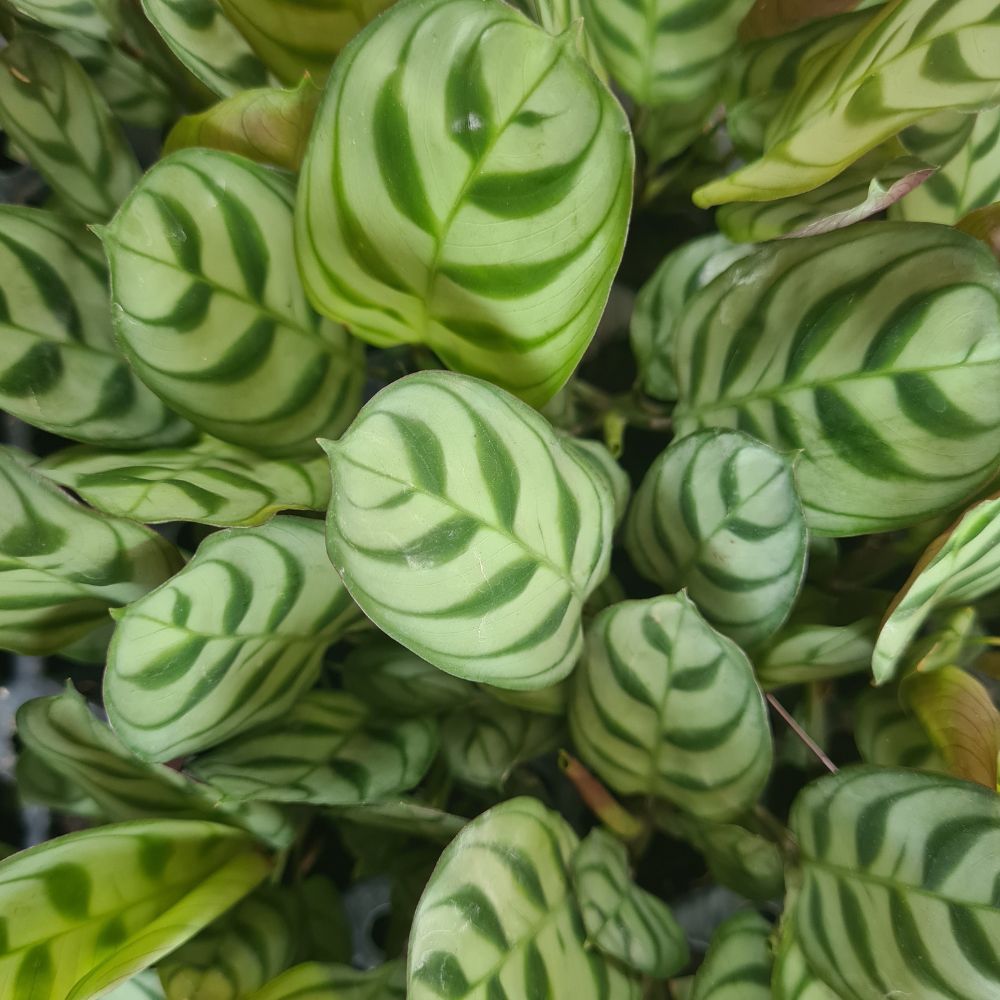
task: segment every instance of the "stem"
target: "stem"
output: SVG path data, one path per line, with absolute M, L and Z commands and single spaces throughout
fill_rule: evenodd
M 611 794 L 579 761 L 563 749 L 559 754 L 559 766 L 568 779 L 574 786 L 583 801 L 608 829 L 625 842 L 636 840 L 646 832 L 645 824 L 626 810 Z
M 836 774 L 839 770 L 822 749 L 798 723 L 772 693 L 767 693 L 765 696 L 768 702 L 775 711 L 789 727 L 795 735 L 831 773 Z

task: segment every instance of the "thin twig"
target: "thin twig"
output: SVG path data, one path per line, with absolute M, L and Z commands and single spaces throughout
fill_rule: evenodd
M 600 820 L 606 826 L 621 839 L 627 842 L 638 840 L 646 831 L 645 824 L 626 810 L 611 794 L 604 785 L 575 758 L 562 749 L 558 757 L 559 766 L 585 803 Z
M 822 749 L 799 724 L 772 693 L 767 693 L 766 698 L 768 702 L 798 738 L 831 773 L 835 774 L 839 771 L 837 767 Z

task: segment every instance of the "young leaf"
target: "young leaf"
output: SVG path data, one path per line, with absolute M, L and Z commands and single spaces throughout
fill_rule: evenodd
M 10 451 L 0 451 L 0 498 L 6 524 L 0 540 L 0 647 L 32 655 L 45 655 L 58 651 L 108 622 L 108 609 L 132 602 L 167 579 L 184 564 L 176 548 L 149 529 L 130 521 L 99 515 L 78 504 L 45 479 L 27 468 Z
M 16 855 L 0 864 L 0 905 L 5 933 L 0 959 L 0 994 L 19 1000 L 87 1000 L 98 997 L 180 945 L 254 888 L 268 873 L 270 866 L 246 835 L 225 826 L 200 821 L 150 820 L 98 828 L 62 837 Z
M 105 705 L 115 731 L 130 748 L 147 759 L 163 761 L 215 745 L 238 733 L 283 715 L 316 680 L 324 651 L 359 614 L 329 563 L 322 548 L 322 523 L 286 515 L 257 528 L 224 530 L 206 538 L 187 567 L 162 586 L 120 613 L 104 680 Z
M 687 964 L 690 956 L 684 934 L 665 902 L 633 883 L 629 870 L 628 853 L 623 843 L 602 828 L 594 828 L 582 842 L 572 858 L 572 880 L 581 910 L 588 942 L 610 957 L 623 963 L 626 967 L 658 979 L 673 975 Z
M 807 962 L 836 994 L 852 998 L 892 995 L 893 991 L 929 1000 L 980 1000 L 1000 990 L 1000 967 L 996 943 L 1000 938 L 1000 910 L 996 905 L 996 887 L 1000 878 L 1000 797 L 980 786 L 927 773 L 856 767 L 812 783 L 799 796 L 792 809 L 791 827 L 800 847 L 804 880 L 792 915 Z
M 625 516 L 632 490 L 629 477 L 606 446 L 597 440 L 567 437 L 564 441 L 586 461 L 598 475 L 603 477 L 614 500 L 615 516 L 615 526 L 619 526 Z
M 69 214 L 86 222 L 99 222 L 107 219 L 139 179 L 140 168 L 117 123 L 82 67 L 57 44 L 39 35 L 20 30 L 0 53 L 0 127 L 25 151 L 37 171 L 45 178 Z
M 681 594 L 640 601 L 627 601 L 599 613 L 588 630 L 586 651 L 575 675 L 569 719 L 573 740 L 585 762 L 619 794 L 650 795 L 670 800 L 695 815 L 711 820 L 734 816 L 754 802 L 766 781 L 773 756 L 764 700 L 754 680 L 751 667 L 740 648 L 706 624 L 691 601 Z
M 435 841 L 444 844 L 450 842 L 468 821 L 465 817 L 452 814 L 425 805 L 411 798 L 398 798 L 351 806 L 333 807 L 328 813 L 335 818 L 363 828 L 394 832 L 417 838 Z
M 579 841 L 565 821 L 532 797 L 511 799 L 479 816 L 464 828 L 444 852 L 417 907 L 410 941 L 407 997 L 411 1000 L 464 1000 L 481 997 L 535 997 L 563 995 L 579 1000 L 637 1000 L 642 994 L 638 978 L 587 945 L 586 930 L 568 872 Z
M 767 688 L 824 680 L 869 669 L 878 619 L 868 618 L 843 626 L 805 623 L 789 625 L 779 632 L 755 660 L 755 671 L 762 687 Z
M 171 412 L 133 375 L 119 351 L 112 335 L 106 265 L 98 241 L 75 221 L 38 209 L 3 204 L 0 208 L 0 293 L 4 307 L 0 316 L 0 404 L 9 414 L 53 433 L 83 441 L 135 447 L 178 443 L 190 437 L 194 428 Z
M 975 210 L 964 217 L 955 225 L 957 229 L 968 234 L 986 245 L 1000 262 L 1000 202 Z
M 251 995 L 245 1000 L 406 1000 L 406 983 L 405 966 L 400 962 L 393 961 L 369 971 L 359 971 L 347 966 L 306 963 L 290 969 Z
M 343 692 L 313 691 L 299 699 L 285 716 L 235 738 L 198 758 L 192 768 L 194 774 L 221 791 L 227 799 L 236 801 L 303 802 L 318 805 L 353 805 L 386 799 L 413 788 L 423 778 L 437 750 L 437 727 L 433 719 L 382 720 L 356 698 Z
M 721 924 L 714 934 L 707 954 L 695 977 L 690 1000 L 770 1000 L 771 958 L 768 942 L 771 926 L 756 912 L 744 911 L 736 914 Z
M 670 593 L 685 588 L 709 623 L 747 649 L 769 638 L 784 622 L 800 589 L 805 567 L 807 533 L 790 466 L 783 456 L 745 434 L 736 431 L 712 430 L 695 433 L 671 445 L 651 465 L 638 490 L 626 524 L 625 546 L 637 570 Z
M 535 412 L 496 386 L 466 376 L 437 372 L 415 374 L 392 384 L 368 403 L 340 442 L 323 442 L 331 460 L 333 491 L 326 525 L 330 556 L 354 598 L 378 627 L 427 661 L 456 676 L 516 689 L 548 687 L 571 672 L 582 645 L 581 614 L 583 603 L 607 572 L 613 527 L 613 500 L 606 481 Z
M 771 243 L 738 262 L 691 300 L 675 335 L 675 354 L 680 393 L 674 421 L 681 437 L 705 426 L 738 427 L 778 449 L 797 453 L 796 478 L 810 528 L 820 534 L 849 535 L 900 528 L 955 506 L 994 474 L 1000 452 L 1000 323 L 1000 272 L 988 251 L 969 237 L 943 227 L 913 223 L 867 223 L 821 236 Z M 949 337 L 940 337 L 941 323 L 948 325 Z
M 329 471 L 324 457 L 293 460 L 271 460 L 207 437 L 187 448 L 150 449 L 138 453 L 109 451 L 80 447 L 55 452 L 34 466 L 47 477 L 67 487 L 99 510 L 149 524 L 173 521 L 184 521 L 224 526 L 251 526 L 263 523 L 279 511 L 291 509 L 322 510 L 329 501 Z
M 297 274 L 292 243 L 292 180 L 233 154 L 197 149 L 181 150 L 151 169 L 102 233 L 110 265 L 116 334 L 137 374 L 164 400 L 214 437 L 270 455 L 300 454 L 313 448 L 316 435 L 339 435 L 358 408 L 363 377 L 363 349 L 342 327 L 320 318 L 308 305 Z
M 893 687 L 867 691 L 857 700 L 854 711 L 854 739 L 862 759 L 869 764 L 887 768 L 903 767 L 946 773 L 947 767 L 918 719 L 903 708 L 898 690 Z
M 565 382 L 592 338 L 622 252 L 632 191 L 633 151 L 624 111 L 576 52 L 571 33 L 555 39 L 511 8 L 494 0 L 401 0 L 356 38 L 337 61 L 323 98 L 302 172 L 296 212 L 297 249 L 306 287 L 316 307 L 376 346 L 416 342 L 427 344 L 450 368 L 487 378 L 536 406 L 545 403 Z
M 809 965 L 798 941 L 793 920 L 787 918 L 782 921 L 781 938 L 776 952 L 771 983 L 773 1000 L 841 1000 L 840 996 L 832 991 L 815 973 Z

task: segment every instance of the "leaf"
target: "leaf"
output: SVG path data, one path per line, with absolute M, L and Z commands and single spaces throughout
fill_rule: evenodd
M 608 448 L 600 442 L 591 439 L 567 437 L 565 442 L 578 453 L 592 468 L 597 474 L 603 477 L 614 499 L 616 528 L 621 523 L 627 510 L 632 491 L 629 477 Z
M 863 0 L 756 0 L 741 25 L 740 36 L 746 40 L 771 37 L 785 34 L 813 20 L 826 18 L 857 9 Z M 871 0 L 867 0 L 864 6 L 871 6 Z
M 874 644 L 873 638 L 877 623 L 877 619 L 868 618 L 846 625 L 828 625 L 807 623 L 786 625 L 761 652 L 755 660 L 755 669 L 758 680 L 764 689 L 824 680 L 864 671 L 869 668 Z
M 24 152 L 61 201 L 66 213 L 89 223 L 107 219 L 140 177 L 141 170 L 119 127 L 99 93 L 80 65 L 57 44 L 31 32 L 19 31 L 0 53 L 0 126 Z
M 1000 260 L 1000 202 L 971 212 L 956 224 L 957 229 L 968 234 L 986 244 L 998 260 Z
M 225 530 L 206 537 L 189 565 L 162 586 L 120 613 L 104 679 L 104 703 L 115 731 L 132 750 L 148 759 L 163 761 L 209 747 L 285 714 L 319 676 L 322 655 L 359 613 L 326 559 L 322 546 L 322 523 L 284 515 L 258 528 Z
M 715 430 L 695 433 L 669 446 L 650 466 L 631 506 L 625 532 L 626 549 L 639 572 L 668 592 L 685 589 L 710 624 L 746 648 L 758 645 L 777 631 L 789 613 L 800 588 L 805 568 L 807 533 L 790 466 L 783 456 L 743 433 Z
M 801 849 L 804 880 L 792 914 L 805 958 L 831 990 L 849 1000 L 899 993 L 934 1000 L 978 1000 L 996 993 L 1000 979 L 995 943 L 1000 937 L 1000 910 L 996 906 L 996 887 L 1000 872 L 1000 797 L 976 785 L 926 773 L 855 767 L 815 782 L 801 792 L 792 809 L 791 826 Z
M 452 814 L 423 804 L 415 799 L 399 798 L 352 806 L 334 807 L 328 811 L 334 818 L 363 828 L 404 834 L 408 837 L 426 839 L 443 843 L 449 842 L 468 821 L 465 817 Z
M 757 912 L 742 911 L 724 921 L 714 933 L 707 955 L 696 973 L 690 1000 L 770 1000 L 771 955 L 768 944 L 771 927 Z
M 720 884 L 749 899 L 764 901 L 780 896 L 784 887 L 784 865 L 779 846 L 772 841 L 737 823 L 708 823 L 683 817 L 686 827 L 684 837 L 704 856 L 710 875 Z
M 245 39 L 226 17 L 214 0 L 140 0 L 146 16 L 178 60 L 213 93 L 221 97 L 229 97 L 251 88 L 266 86 L 270 81 L 266 68 L 251 50 Z
M 62 774 L 53 769 L 40 755 L 36 755 L 30 748 L 22 745 L 17 757 L 14 773 L 18 798 L 23 803 L 42 805 L 54 811 L 92 819 L 103 819 L 102 811 L 95 801 L 77 787 Z
M 271 460 L 207 437 L 196 444 L 185 448 L 148 449 L 138 453 L 106 451 L 81 446 L 56 452 L 36 464 L 35 468 L 49 478 L 65 486 L 99 510 L 145 523 L 184 521 L 225 526 L 260 525 L 279 511 L 289 509 L 322 510 L 329 500 L 329 476 L 325 459 Z
M 573 740 L 583 759 L 611 788 L 624 795 L 650 795 L 671 801 L 694 815 L 713 820 L 732 817 L 754 802 L 767 779 L 772 757 L 771 740 L 763 698 L 755 683 L 749 662 L 737 646 L 708 625 L 684 594 L 621 603 L 598 614 L 588 630 L 586 651 L 576 673 L 569 718 Z
M 840 1000 L 840 997 L 821 981 L 809 965 L 798 941 L 793 921 L 785 918 L 782 922 L 781 938 L 776 953 L 771 984 L 773 1000 Z
M 203 147 L 237 153 L 250 159 L 295 171 L 299 169 L 322 91 L 306 75 L 298 85 L 290 89 L 262 88 L 244 91 L 226 99 L 200 113 L 185 116 L 175 123 L 164 143 L 164 153 L 168 154 L 185 147 Z
M 13 416 L 53 433 L 83 441 L 135 447 L 177 443 L 189 437 L 194 429 L 171 412 L 133 375 L 117 348 L 112 334 L 106 268 L 98 241 L 77 222 L 39 209 L 0 205 L 0 293 L 4 307 L 0 319 L 0 405 Z
M 102 0 L 11 0 L 10 7 L 23 17 L 49 28 L 61 29 L 87 38 L 106 39 L 118 28 L 115 6 Z
M 450 368 L 489 379 L 535 406 L 543 404 L 565 383 L 592 338 L 622 252 L 632 192 L 633 151 L 623 109 L 590 71 L 568 35 L 555 39 L 497 0 L 401 0 L 350 44 L 332 71 L 303 167 L 296 212 L 297 248 L 305 285 L 315 306 L 376 346 L 424 342 Z M 349 114 L 349 130 L 339 123 Z
M 911 223 L 868 223 L 820 236 L 771 243 L 738 262 L 690 301 L 674 338 L 680 397 L 673 419 L 680 437 L 706 426 L 738 427 L 778 449 L 797 453 L 796 481 L 811 531 L 838 536 L 899 529 L 955 506 L 994 474 L 1000 452 L 1000 396 L 994 391 L 1000 374 L 1000 327 L 996 322 L 1000 290 L 1000 273 L 985 249 L 964 235 L 943 227 Z M 939 336 L 944 323 L 950 335 Z
M 976 111 L 996 103 L 1000 95 L 1000 26 L 991 5 L 983 0 L 911 0 L 884 5 L 846 44 L 831 47 L 800 74 L 766 130 L 764 155 L 734 173 L 698 188 L 693 199 L 702 208 L 734 201 L 765 201 L 809 191 L 834 177 L 869 150 L 940 109 Z
M 527 712 L 551 716 L 564 716 L 569 702 L 571 682 L 569 678 L 547 688 L 523 691 L 498 688 L 483 684 L 480 689 L 493 699 Z M 615 599 L 622 599 L 623 594 Z
M 235 801 L 302 802 L 317 805 L 351 805 L 388 799 L 419 784 L 437 752 L 437 727 L 432 719 L 382 720 L 353 696 L 340 692 L 316 690 L 301 697 L 283 717 L 234 738 L 197 759 L 192 768 L 194 774 L 221 791 L 227 799 Z
M 596 76 L 603 82 L 607 82 L 608 74 L 585 23 L 580 27 L 584 16 L 582 0 L 519 0 L 513 5 L 524 11 L 529 17 L 553 36 L 558 37 L 569 31 L 575 33 L 577 46 Z
M 290 969 L 250 996 L 246 1000 L 405 1000 L 405 966 L 400 962 L 392 961 L 370 971 L 360 971 L 344 966 L 309 963 Z
M 414 919 L 409 951 L 408 1000 L 460 1000 L 482 996 L 533 997 L 561 995 L 580 1000 L 638 1000 L 642 993 L 638 979 L 594 949 L 588 949 L 583 919 L 570 880 L 570 864 L 580 842 L 564 820 L 535 799 L 523 797 L 505 801 L 470 822 L 444 852 L 420 901 Z
M 690 955 L 683 932 L 665 902 L 633 883 L 629 870 L 628 853 L 623 843 L 602 828 L 595 828 L 584 839 L 572 858 L 572 881 L 580 906 L 588 941 L 606 955 L 621 962 L 628 968 L 658 979 L 673 975 L 687 965 Z
M 913 673 L 901 685 L 902 696 L 924 727 L 933 744 L 941 754 L 954 776 L 981 784 L 994 791 L 998 789 L 998 756 L 1000 752 L 1000 714 L 986 689 L 973 677 L 957 666 L 948 666 L 926 673 Z
M 966 145 L 979 118 L 978 114 L 947 110 L 929 116 L 903 130 L 898 138 L 907 151 L 925 161 L 940 167 L 946 164 L 959 154 Z
M 61 837 L 7 859 L 0 866 L 0 912 L 6 914 L 4 950 L 0 955 L 0 993 L 17 1000 L 88 1000 L 97 997 L 158 960 L 235 903 L 267 875 L 270 865 L 247 836 L 229 827 L 200 821 L 148 820 L 94 829 Z
M 175 573 L 184 562 L 175 547 L 147 528 L 125 520 L 103 516 L 82 507 L 42 477 L 24 467 L 8 449 L 0 451 L 0 505 L 4 511 L 4 529 L 0 541 L 0 648 L 37 656 L 52 654 L 102 626 L 108 619 L 108 610 L 139 598 Z
M 854 725 L 854 738 L 862 759 L 867 763 L 885 768 L 906 767 L 920 770 L 946 772 L 946 766 L 920 722 L 904 709 L 897 689 L 884 688 L 866 691 L 857 701 L 853 715 Z
M 934 541 L 922 555 L 909 578 L 893 601 L 883 621 L 872 655 L 872 668 L 876 684 L 884 683 L 896 675 L 903 656 L 931 613 L 938 608 L 970 603 L 1000 587 L 1000 497 L 980 501 L 966 511 L 954 526 Z
M 498 387 L 465 376 L 433 371 L 395 381 L 368 403 L 340 442 L 323 442 L 331 461 L 334 488 L 326 525 L 330 556 L 352 595 L 375 625 L 424 659 L 453 675 L 513 689 L 546 688 L 570 673 L 582 647 L 582 604 L 607 572 L 612 537 L 613 501 L 605 479 L 561 439 L 539 415 Z
M 296 271 L 292 240 L 292 179 L 227 153 L 192 148 L 175 154 L 151 168 L 102 235 L 110 264 L 116 334 L 135 371 L 163 399 L 214 437 L 275 457 L 313 450 L 316 435 L 337 436 L 359 407 L 363 370 L 362 347 L 341 327 L 320 318 L 308 305 Z
M 709 135 L 721 114 L 721 84 L 716 84 L 689 101 L 668 103 L 644 108 L 635 123 L 635 138 L 647 156 L 647 174 L 655 172 L 669 160 L 680 155 L 700 138 Z
M 155 971 L 147 970 L 134 977 L 123 985 L 116 988 L 106 995 L 106 1000 L 165 1000 L 164 994 Z

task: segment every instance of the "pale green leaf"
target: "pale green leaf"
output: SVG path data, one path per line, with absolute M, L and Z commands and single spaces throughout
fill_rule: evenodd
M 522 10 L 551 35 L 558 37 L 568 31 L 576 34 L 577 45 L 593 71 L 602 81 L 607 82 L 607 72 L 586 26 L 583 22 L 583 0 L 517 0 L 513 5 Z
M 583 760 L 614 790 L 625 795 L 651 795 L 669 800 L 695 815 L 709 819 L 725 819 L 752 805 L 767 779 L 772 759 L 771 739 L 763 697 L 756 685 L 750 664 L 739 647 L 707 625 L 692 602 L 681 594 L 620 603 L 600 613 L 588 629 L 586 653 L 576 672 L 569 719 L 573 739 Z
M 895 994 L 929 1000 L 983 1000 L 1000 992 L 1000 963 L 996 947 L 1000 936 L 1000 911 L 996 904 L 996 887 L 1000 882 L 1000 796 L 979 786 L 938 775 L 858 766 L 814 782 L 795 800 L 790 825 L 799 845 L 804 880 L 792 915 L 805 958 L 822 980 L 845 1000 L 863 1000 Z
M 853 713 L 854 739 L 862 759 L 869 764 L 887 768 L 904 767 L 930 771 L 947 772 L 946 765 L 919 721 L 902 706 L 897 688 L 884 688 L 866 691 L 856 702 Z
M 403 834 L 410 837 L 448 843 L 468 821 L 465 817 L 452 814 L 426 805 L 413 798 L 398 798 L 353 806 L 333 807 L 328 811 L 335 819 L 355 824 L 360 827 Z
M 776 951 L 771 984 L 773 1000 L 842 1000 L 816 974 L 809 965 L 798 941 L 793 921 L 789 918 L 782 921 L 781 937 Z
M 228 827 L 202 821 L 148 820 L 99 828 L 59 838 L 9 858 L 0 865 L 0 912 L 4 913 L 5 945 L 0 957 L 0 994 L 11 1000 L 84 1000 L 100 996 L 163 957 L 239 900 L 267 875 L 270 865 L 245 834 Z
M 147 970 L 134 977 L 124 984 L 114 989 L 106 995 L 106 1000 L 165 1000 L 164 994 L 158 978 L 155 972 L 151 970 Z
M 250 996 L 245 1000 L 406 1000 L 405 966 L 400 962 L 389 962 L 373 970 L 359 971 L 346 966 L 305 963 L 287 971 Z
M 567 679 L 548 687 L 531 690 L 510 690 L 484 685 L 480 688 L 494 699 L 524 711 L 552 716 L 564 716 L 569 702 L 571 681 Z M 623 595 L 615 595 L 615 601 L 620 600 Z
M 29 747 L 23 745 L 18 752 L 14 775 L 19 799 L 23 802 L 42 805 L 54 811 L 92 819 L 100 819 L 104 816 L 98 804 L 63 774 L 51 767 L 41 756 L 34 753 Z
M 690 1000 L 770 1000 L 771 956 L 768 940 L 771 926 L 756 912 L 743 911 L 729 918 L 716 929 L 704 961 L 696 973 Z
M 342 327 L 321 318 L 308 305 L 298 276 L 292 242 L 292 202 L 294 187 L 290 177 L 229 153 L 190 148 L 174 154 L 150 170 L 102 234 L 110 264 L 116 335 L 137 373 L 162 398 L 212 436 L 273 456 L 309 452 L 318 435 L 337 436 L 358 409 L 363 378 L 363 348 Z
M 940 167 L 946 164 L 959 154 L 966 144 L 979 118 L 978 114 L 950 110 L 939 112 L 921 120 L 901 132 L 898 138 L 907 151 L 925 161 Z
M 282 716 L 318 678 L 323 654 L 359 613 L 324 554 L 321 521 L 284 516 L 257 528 L 231 529 L 208 536 L 183 571 L 120 614 L 104 680 L 104 702 L 115 731 L 132 750 L 149 759 L 162 761 L 212 746 L 240 732 Z
M 629 477 L 606 446 L 597 440 L 567 437 L 565 442 L 587 461 L 598 475 L 603 476 L 614 501 L 616 527 L 621 523 L 627 510 L 632 491 Z
M 869 670 L 877 625 L 877 619 L 868 618 L 846 625 L 829 625 L 809 623 L 792 623 L 783 628 L 755 659 L 755 671 L 762 687 L 767 688 L 824 680 Z
M 680 437 L 706 426 L 738 427 L 782 451 L 796 452 L 796 479 L 810 528 L 820 534 L 849 535 L 902 528 L 955 506 L 994 474 L 1000 452 L 1000 272 L 987 250 L 971 238 L 944 227 L 914 223 L 866 223 L 826 235 L 773 242 L 737 262 L 690 301 L 674 337 L 680 395 L 674 422 Z
M 117 32 L 119 18 L 116 5 L 108 0 L 10 0 L 9 6 L 20 15 L 45 27 L 64 30 L 85 38 L 106 39 Z
M 632 193 L 633 151 L 623 109 L 589 69 L 568 34 L 556 39 L 498 0 L 401 0 L 352 42 L 337 61 L 320 108 L 302 172 L 296 215 L 297 249 L 306 287 L 317 307 L 375 346 L 417 342 L 427 344 L 448 367 L 489 379 L 536 406 L 545 403 L 568 379 L 593 335 L 622 252 Z M 350 114 L 350 130 L 339 125 Z
M 540 415 L 496 386 L 466 376 L 431 371 L 394 382 L 368 403 L 341 441 L 323 443 L 331 459 L 333 491 L 327 522 L 328 551 L 355 599 L 379 628 L 437 667 L 464 678 L 516 689 L 547 688 L 570 673 L 582 647 L 581 611 L 583 603 L 607 572 L 613 528 L 613 500 L 605 478 L 561 440 Z

